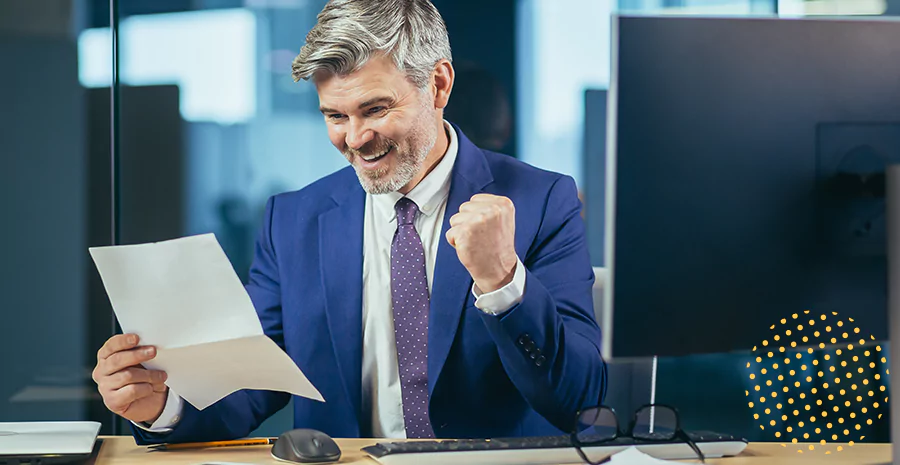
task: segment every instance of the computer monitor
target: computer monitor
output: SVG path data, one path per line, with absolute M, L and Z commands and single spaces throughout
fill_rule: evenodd
M 685 354 L 749 349 L 763 340 L 772 324 L 801 311 L 834 312 L 854 318 L 862 331 L 882 340 L 887 338 L 884 191 L 884 166 L 900 162 L 900 22 L 889 20 L 649 17 L 619 17 L 613 19 L 613 65 L 608 99 L 605 261 L 610 277 L 605 290 L 605 312 L 612 312 L 612 328 L 605 328 L 605 355 L 617 357 Z

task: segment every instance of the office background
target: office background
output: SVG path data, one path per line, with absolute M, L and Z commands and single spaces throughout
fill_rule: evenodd
M 299 188 L 346 165 L 328 141 L 312 85 L 292 82 L 289 67 L 325 0 L 120 0 L 117 9 L 120 82 L 118 112 L 111 118 L 111 12 L 107 0 L 8 0 L 0 3 L 0 190 L 3 202 L 0 356 L 0 421 L 53 420 L 101 420 L 105 433 L 123 430 L 101 403 L 90 377 L 98 347 L 114 332 L 111 309 L 87 251 L 88 246 L 154 241 L 214 231 L 242 280 L 247 275 L 256 229 L 267 196 Z M 610 15 L 617 12 L 667 15 L 792 16 L 825 15 L 900 16 L 899 0 L 434 0 L 447 23 L 459 78 L 447 117 L 467 127 L 483 144 L 538 166 L 573 175 L 582 192 L 603 181 L 585 137 L 592 106 L 589 102 L 610 85 Z M 749 353 L 737 352 L 660 358 L 656 399 L 679 407 L 686 428 L 721 430 L 756 440 L 774 439 L 758 429 L 744 399 L 745 373 L 740 370 Z M 649 358 L 615 360 L 608 401 L 624 413 L 650 399 Z M 292 425 L 288 408 L 262 426 L 262 434 L 276 434 Z M 601 267 L 603 237 L 590 236 L 594 264 Z M 886 420 L 868 440 L 887 441 Z M 113 131 L 118 157 L 111 157 Z

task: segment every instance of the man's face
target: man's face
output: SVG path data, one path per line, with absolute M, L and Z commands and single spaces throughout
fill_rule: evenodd
M 325 118 L 331 142 L 352 164 L 364 189 L 371 194 L 381 194 L 396 191 L 403 191 L 423 168 L 425 158 L 435 144 L 440 124 L 431 94 L 418 89 L 398 70 L 389 57 L 381 56 L 371 60 L 358 71 L 347 76 L 330 76 L 316 82 L 321 111 Z

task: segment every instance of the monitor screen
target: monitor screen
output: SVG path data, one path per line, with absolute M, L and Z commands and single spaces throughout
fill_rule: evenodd
M 610 270 L 605 306 L 612 314 L 613 328 L 603 328 L 613 356 L 676 355 L 749 349 L 764 339 L 770 326 L 797 312 L 836 313 L 855 319 L 862 331 L 884 341 L 887 337 L 884 190 L 884 166 L 900 162 L 900 22 L 888 20 L 842 20 L 652 17 L 617 17 L 613 26 L 613 68 L 609 96 L 608 147 L 605 237 L 605 264 Z

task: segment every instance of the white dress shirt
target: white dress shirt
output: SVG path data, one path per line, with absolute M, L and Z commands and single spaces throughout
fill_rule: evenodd
M 374 437 L 406 438 L 392 311 L 390 256 L 391 245 L 397 226 L 394 204 L 404 195 L 397 192 L 378 195 L 366 194 L 363 242 L 363 293 L 362 316 L 363 352 L 362 365 L 362 414 L 371 418 L 371 430 Z M 416 203 L 420 211 L 415 220 L 415 226 L 424 248 L 429 295 L 431 291 L 438 248 L 444 239 L 441 230 L 449 193 L 452 173 L 458 152 L 458 137 L 453 128 L 446 121 L 444 125 L 449 138 L 449 146 L 444 156 L 434 169 L 406 196 Z M 483 294 L 473 286 L 476 307 L 487 313 L 498 315 L 519 303 L 524 295 L 525 275 L 524 266 L 519 259 L 512 282 L 493 292 Z M 164 433 L 170 431 L 180 418 L 183 400 L 171 391 L 166 406 L 160 417 L 149 427 L 140 424 L 136 425 L 148 431 Z

